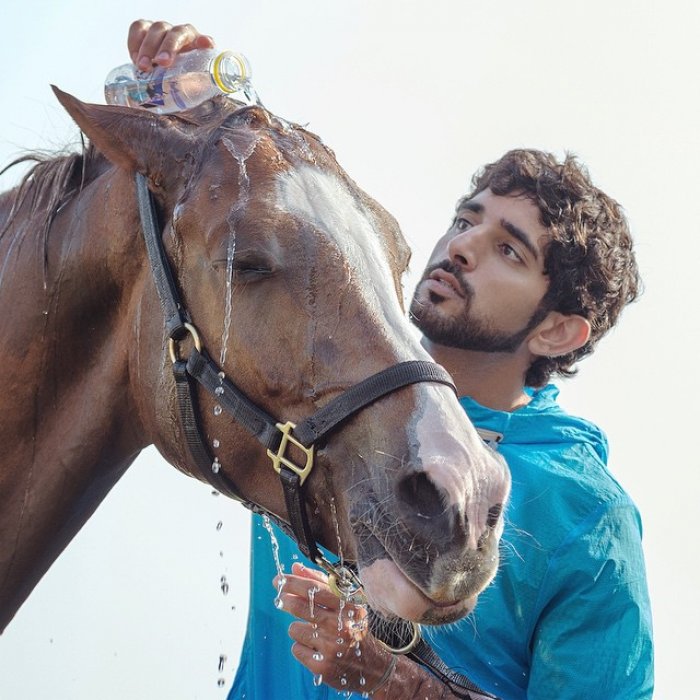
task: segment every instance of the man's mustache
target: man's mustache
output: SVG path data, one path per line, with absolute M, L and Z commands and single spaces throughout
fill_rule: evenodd
M 471 299 L 473 295 L 473 289 L 465 277 L 463 271 L 449 260 L 444 260 L 435 264 L 428 266 L 425 271 L 422 280 L 423 281 L 429 278 L 434 271 L 440 269 L 450 274 L 456 279 L 461 291 L 466 299 Z

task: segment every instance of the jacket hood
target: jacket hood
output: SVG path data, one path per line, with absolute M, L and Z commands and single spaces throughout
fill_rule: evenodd
M 595 425 L 581 418 L 567 414 L 557 403 L 559 391 L 557 387 L 551 384 L 539 389 L 526 388 L 526 392 L 532 397 L 528 404 L 512 412 L 492 410 L 479 404 L 469 397 L 460 397 L 459 401 L 477 428 L 495 432 L 503 436 L 499 443 L 505 445 L 542 445 L 554 443 L 589 443 L 603 462 L 607 464 L 608 444 L 605 434 Z

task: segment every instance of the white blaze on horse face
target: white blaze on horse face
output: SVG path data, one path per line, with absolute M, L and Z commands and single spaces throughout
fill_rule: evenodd
M 278 175 L 277 204 L 279 208 L 307 222 L 314 228 L 327 234 L 328 240 L 334 243 L 355 272 L 365 308 L 372 310 L 376 318 L 389 323 L 392 330 L 398 360 L 430 359 L 412 334 L 396 294 L 386 252 L 382 248 L 382 240 L 371 214 L 362 208 L 343 181 L 336 176 L 309 165 L 298 167 Z
M 464 548 L 457 546 L 439 561 L 429 563 L 436 575 L 424 593 L 400 569 L 401 551 L 389 552 L 365 566 L 360 561 L 360 572 L 368 599 L 386 614 L 416 620 L 429 619 L 433 605 L 430 595 L 438 602 L 451 604 L 464 588 L 461 584 L 464 577 L 460 565 L 468 551 L 478 558 L 477 541 L 486 528 L 489 508 L 505 500 L 508 490 L 508 472 L 490 453 L 469 423 L 454 394 L 443 386 L 423 383 L 414 387 L 417 396 L 414 413 L 406 421 L 406 454 L 400 456 L 424 471 L 440 494 L 445 507 L 462 514 L 469 525 L 468 542 Z M 396 361 L 430 358 L 413 333 L 396 296 L 392 273 L 375 221 L 340 178 L 311 166 L 301 166 L 278 175 L 276 206 L 326 235 L 353 271 L 360 303 L 376 317 L 378 333 L 392 345 Z M 476 577 L 467 600 L 459 601 L 439 614 L 463 614 L 472 607 L 475 590 L 487 584 L 489 574 Z
M 485 530 L 489 508 L 497 502 L 498 492 L 504 487 L 505 475 L 495 473 L 492 459 L 475 430 L 462 419 L 461 411 L 457 414 L 448 408 L 448 404 L 440 399 L 437 386 L 428 386 L 425 390 L 435 394 L 435 401 L 431 403 L 431 410 L 426 412 L 416 424 L 416 436 L 424 456 L 422 466 L 425 473 L 440 492 L 445 507 L 456 506 L 458 512 L 466 513 L 470 526 L 470 548 L 475 549 L 477 540 Z M 492 484 L 498 484 L 501 489 L 491 489 Z
M 278 175 L 278 206 L 325 233 L 334 242 L 358 275 L 363 302 L 374 311 L 377 318 L 390 324 L 396 349 L 396 360 L 431 359 L 414 336 L 398 301 L 392 281 L 393 277 L 372 216 L 358 204 L 345 183 L 336 176 L 311 166 L 303 166 Z M 441 493 L 446 506 L 456 506 L 461 511 L 469 510 L 469 514 L 476 526 L 472 528 L 472 537 L 481 533 L 486 525 L 488 510 L 497 501 L 489 502 L 491 486 L 505 497 L 507 480 L 502 471 L 495 473 L 492 459 L 485 455 L 487 449 L 465 418 L 461 408 L 452 393 L 436 385 L 424 384 L 417 388 L 421 395 L 421 404 L 424 409 L 412 427 L 419 446 L 419 454 L 413 456 L 422 461 L 424 469 Z

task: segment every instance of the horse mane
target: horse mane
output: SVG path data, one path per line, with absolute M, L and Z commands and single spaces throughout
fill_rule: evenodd
M 23 177 L 17 187 L 7 195 L 12 201 L 10 212 L 0 230 L 0 240 L 6 234 L 25 205 L 29 207 L 27 220 L 33 221 L 39 234 L 43 236 L 44 246 L 44 272 L 47 272 L 48 236 L 53 220 L 60 209 L 99 173 L 99 163 L 104 162 L 104 157 L 90 144 L 85 144 L 81 137 L 82 152 L 58 154 L 36 151 L 28 152 L 17 158 L 0 170 L 0 174 L 21 163 L 31 162 L 35 163 Z

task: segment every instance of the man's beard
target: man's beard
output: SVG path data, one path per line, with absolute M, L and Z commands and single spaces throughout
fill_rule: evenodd
M 479 352 L 504 353 L 513 353 L 519 348 L 527 336 L 545 317 L 549 310 L 545 303 L 540 303 L 524 327 L 513 333 L 497 330 L 487 321 L 472 318 L 471 311 L 474 291 L 459 268 L 446 261 L 427 267 L 414 295 L 409 312 L 410 319 L 430 341 L 444 346 Z M 465 300 L 464 310 L 456 316 L 445 316 L 434 307 L 441 302 L 438 295 L 428 292 L 431 304 L 427 304 L 419 300 L 418 288 L 430 275 L 435 269 L 442 269 L 455 276 Z

